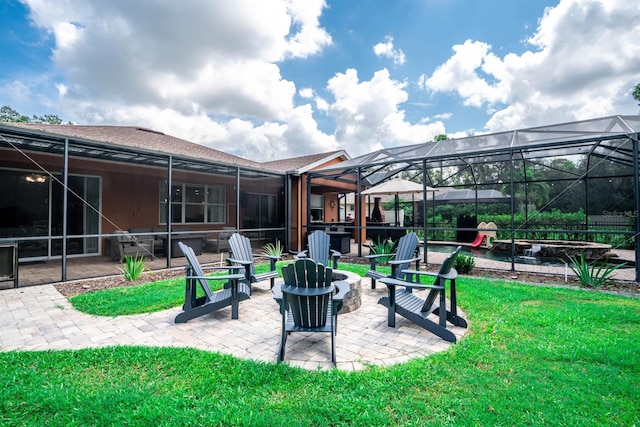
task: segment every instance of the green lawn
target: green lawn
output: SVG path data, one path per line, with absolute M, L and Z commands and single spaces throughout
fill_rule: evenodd
M 194 349 L 123 347 L 74 351 L 0 352 L 0 425 L 132 425 L 175 426 L 180 425 L 325 426 L 426 426 L 540 426 L 640 426 L 640 300 L 601 293 L 527 285 L 464 277 L 458 281 L 459 302 L 471 321 L 469 333 L 449 351 L 387 368 L 374 368 L 361 372 L 307 371 L 277 364 L 252 362 Z

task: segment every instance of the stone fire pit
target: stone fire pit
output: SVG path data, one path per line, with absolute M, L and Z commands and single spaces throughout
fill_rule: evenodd
M 351 312 L 358 309 L 361 304 L 361 294 L 362 290 L 361 283 L 361 277 L 355 273 L 339 270 L 333 270 L 333 279 L 334 283 L 343 282 L 348 284 L 350 289 L 344 297 L 343 300 L 343 306 L 340 310 L 338 314 Z

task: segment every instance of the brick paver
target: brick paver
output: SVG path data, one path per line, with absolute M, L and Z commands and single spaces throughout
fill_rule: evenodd
M 79 312 L 51 285 L 2 290 L 0 301 L 0 350 L 54 350 L 123 345 L 171 346 L 196 348 L 264 362 L 275 362 L 281 334 L 281 320 L 277 304 L 272 298 L 267 281 L 254 286 L 252 298 L 241 302 L 239 320 L 232 320 L 229 307 L 181 324 L 175 324 L 173 320 L 182 309 L 176 308 L 150 314 L 110 317 L 92 316 Z M 451 344 L 397 315 L 396 328 L 386 326 L 387 309 L 376 302 L 386 293 L 385 289 L 370 290 L 370 280 L 363 278 L 362 306 L 353 312 L 339 315 L 336 348 L 338 370 L 359 370 L 371 365 L 385 366 L 428 355 L 448 349 Z M 295 333 L 287 340 L 285 363 L 310 370 L 331 368 L 330 357 L 330 338 L 328 334 Z M 466 333 L 466 329 L 449 326 L 460 338 Z

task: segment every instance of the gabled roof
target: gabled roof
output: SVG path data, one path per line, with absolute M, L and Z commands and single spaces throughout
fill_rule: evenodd
M 181 157 L 186 160 L 182 164 L 187 164 L 192 158 L 194 162 L 193 168 L 205 169 L 203 166 L 196 167 L 195 162 L 203 162 L 242 167 L 280 173 L 294 171 L 294 173 L 310 170 L 337 158 L 348 159 L 348 155 L 343 151 L 337 151 L 268 162 L 259 162 L 230 154 L 208 147 L 146 128 L 131 126 L 58 125 L 37 123 L 0 123 L 0 132 L 6 129 L 17 128 L 22 129 L 44 141 L 49 137 L 66 138 L 85 143 L 93 148 L 84 150 L 87 152 L 96 151 L 92 143 L 98 143 L 112 151 L 117 151 L 119 147 L 125 148 L 130 151 L 140 150 L 147 154 L 159 153 Z M 124 161 L 128 159 L 141 158 L 132 152 L 128 154 L 121 152 L 110 156 L 103 154 L 96 154 L 92 157 Z M 40 147 L 41 151 L 59 152 L 59 148 L 51 148 Z M 148 163 L 153 164 L 153 160 Z
M 344 150 L 340 150 L 331 152 L 321 153 L 267 162 L 261 164 L 273 170 L 295 174 L 301 174 L 320 166 L 332 160 L 340 158 L 347 160 L 350 158 Z

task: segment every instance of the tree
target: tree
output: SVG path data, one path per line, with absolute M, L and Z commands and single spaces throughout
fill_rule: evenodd
M 16 122 L 27 123 L 31 120 L 26 116 L 22 115 L 10 107 L 5 105 L 0 108 L 0 122 Z
M 61 124 L 62 120 L 56 115 L 50 114 L 46 114 L 43 116 L 38 116 L 34 115 L 30 118 L 21 114 L 7 105 L 0 107 L 0 122 L 27 123 L 36 123 L 57 124 Z
M 636 85 L 633 94 L 633 98 L 637 101 L 639 102 L 639 106 L 640 104 L 640 83 Z

